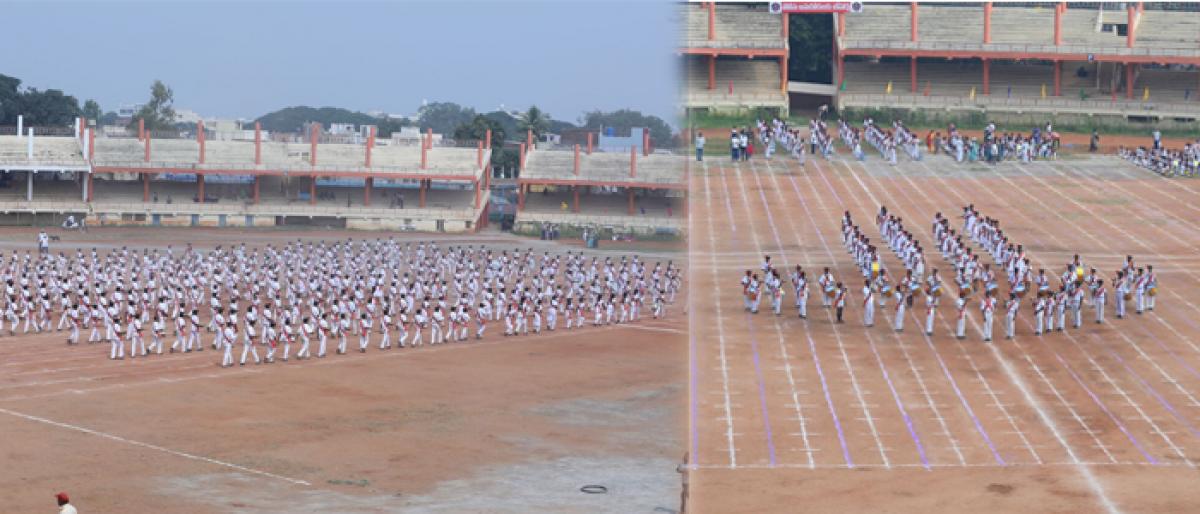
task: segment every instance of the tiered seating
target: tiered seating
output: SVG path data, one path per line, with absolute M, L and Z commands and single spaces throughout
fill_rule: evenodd
M 681 6 L 682 45 L 690 47 L 741 48 L 785 48 L 785 42 L 782 32 L 782 16 L 768 12 L 767 5 L 763 3 L 749 4 L 738 4 L 726 3 L 717 5 L 715 9 L 715 40 L 708 40 L 708 15 L 707 6 L 703 4 L 685 4 Z
M 976 46 L 982 43 L 983 25 L 983 8 L 978 5 L 923 5 L 918 6 L 919 40 L 922 44 L 953 43 Z M 1200 52 L 1200 13 L 1192 11 L 1173 11 L 1145 10 L 1137 26 L 1135 47 L 1160 52 L 1179 50 Z M 1054 4 L 1050 3 L 1036 7 L 1010 6 L 996 2 L 992 11 L 991 32 L 993 45 L 1024 45 L 1053 46 Z M 910 40 L 910 6 L 904 5 L 868 4 L 862 13 L 849 14 L 846 19 L 846 39 L 848 47 L 863 47 L 871 41 L 903 45 Z M 1062 44 L 1072 52 L 1089 51 L 1116 51 L 1125 47 L 1126 38 L 1113 32 L 1100 32 L 1101 16 L 1109 23 L 1124 23 L 1128 20 L 1125 11 L 1107 11 L 1077 6 L 1069 8 L 1062 16 Z
M 476 148 L 466 148 L 435 146 L 427 152 L 426 171 L 432 174 L 473 176 L 478 170 L 477 163 L 478 156 Z M 190 168 L 199 165 L 199 142 L 189 139 L 151 139 L 151 165 L 158 167 Z M 219 141 L 206 141 L 205 168 L 254 169 L 254 143 L 246 141 Z M 261 150 L 262 169 L 306 170 L 311 168 L 310 159 L 311 143 L 263 142 Z M 142 166 L 144 161 L 144 144 L 132 138 L 98 138 L 96 142 L 95 165 L 100 166 Z M 421 154 L 420 145 L 387 145 L 375 147 L 372 151 L 372 169 L 381 173 L 390 171 L 415 172 L 420 170 Z M 323 143 L 317 146 L 317 164 L 321 169 L 352 170 L 363 169 L 365 165 L 365 147 L 360 144 Z
M 577 177 L 574 172 L 574 151 L 536 150 L 527 155 L 525 168 L 520 177 L 529 179 L 578 180 L 620 183 L 633 182 L 652 184 L 679 184 L 683 182 L 683 164 L 682 157 L 677 155 L 653 153 L 649 155 L 642 155 L 639 148 L 636 164 L 636 177 L 630 177 L 630 154 L 626 152 L 596 152 L 589 156 L 584 153 L 580 154 L 580 171 Z
M 716 68 L 714 89 L 708 90 L 708 65 L 706 59 L 692 58 L 686 60 L 687 64 L 684 74 L 684 83 L 687 107 L 713 107 L 730 106 L 753 107 L 761 106 L 776 107 L 786 104 L 786 96 L 780 89 L 780 70 L 778 61 L 774 59 L 751 60 L 727 58 L 719 58 L 716 63 Z M 733 93 L 728 92 L 732 83 Z
M 48 136 L 34 137 L 34 155 L 32 161 L 28 157 L 28 142 L 26 138 L 6 135 L 0 137 L 0 168 L 5 168 L 11 166 L 17 169 L 21 166 L 35 165 L 41 167 L 53 167 L 57 166 L 74 167 L 85 167 L 86 163 L 83 158 L 79 144 L 73 137 L 52 137 Z

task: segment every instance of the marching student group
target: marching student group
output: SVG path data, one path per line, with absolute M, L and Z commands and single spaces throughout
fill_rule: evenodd
M 903 332 L 906 309 L 911 309 L 916 301 L 924 299 L 923 332 L 932 335 L 941 298 L 951 299 L 955 315 L 954 336 L 965 339 L 965 327 L 973 302 L 980 312 L 983 341 L 991 341 L 995 316 L 1000 312 L 1005 337 L 1010 340 L 1016 334 L 1016 318 L 1024 302 L 1033 313 L 1034 335 L 1065 330 L 1069 319 L 1073 329 L 1082 327 L 1085 307 L 1094 310 L 1094 323 L 1104 323 L 1106 307 L 1111 304 L 1117 319 L 1127 317 L 1131 306 L 1137 314 L 1154 309 L 1159 289 L 1153 265 L 1139 266 L 1130 255 L 1113 275 L 1105 278 L 1093 267 L 1086 266 L 1076 254 L 1058 276 L 1044 269 L 1034 270 L 1023 246 L 1010 241 L 996 219 L 984 216 L 971 205 L 963 207 L 961 232 L 956 231 L 948 218 L 936 212 L 931 230 L 937 240 L 937 250 L 952 271 L 943 276 L 936 267 L 927 270 L 923 245 L 903 225 L 903 220 L 881 207 L 874 221 L 882 239 L 905 268 L 902 278 L 890 275 L 876 247 L 846 211 L 841 221 L 843 242 L 861 274 L 861 279 L 838 279 L 827 266 L 816 278 L 815 285 L 822 307 L 835 309 L 835 323 L 843 323 L 844 310 L 848 303 L 861 307 L 863 325 L 874 326 L 876 309 L 886 309 L 890 298 L 894 306 L 893 330 Z M 747 269 L 741 281 L 745 310 L 757 314 L 765 296 L 774 315 L 782 315 L 785 293 L 784 273 L 774 267 L 769 256 L 765 256 L 758 273 Z M 789 276 L 797 316 L 806 319 L 810 284 L 809 273 L 798 264 Z M 979 255 L 964 240 L 964 236 L 991 256 L 991 262 L 981 262 Z M 861 280 L 862 289 L 854 288 L 860 297 L 851 302 L 850 282 Z M 1004 279 L 1008 287 L 1002 292 L 999 282 Z
M 10 335 L 67 330 L 67 343 L 108 343 L 110 359 L 204 350 L 206 346 L 223 352 L 221 366 L 234 366 L 234 346 L 241 346 L 240 365 L 252 357 L 254 363 L 325 357 L 330 346 L 339 355 L 347 352 L 348 339 L 357 339 L 357 349 L 364 353 L 373 345 L 381 350 L 448 343 L 483 338 L 490 323 L 502 324 L 504 336 L 636 322 L 647 317 L 662 318 L 681 287 L 682 273 L 672 262 L 648 264 L 636 255 L 597 258 L 573 252 L 496 251 L 481 245 L 441 246 L 433 242 L 401 242 L 391 239 L 290 242 L 281 247 L 247 248 L 246 244 L 204 252 L 188 246 L 181 252 L 165 249 L 76 250 L 73 258 L 48 252 L 0 255 L 0 274 L 6 286 L 0 330 Z

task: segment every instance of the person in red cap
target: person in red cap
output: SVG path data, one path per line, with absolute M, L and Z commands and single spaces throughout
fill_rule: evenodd
M 60 492 L 55 495 L 60 509 L 59 514 L 77 514 L 77 511 L 70 503 L 69 495 L 65 492 Z

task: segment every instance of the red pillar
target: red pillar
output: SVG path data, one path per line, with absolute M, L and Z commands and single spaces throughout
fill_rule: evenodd
M 197 126 L 197 136 L 199 144 L 199 164 L 205 164 L 205 132 L 203 122 L 204 121 L 200 120 Z
M 636 147 L 631 147 L 630 173 L 630 178 L 636 178 Z
M 916 94 L 917 90 L 917 59 L 915 56 L 910 58 L 910 91 Z
M 715 89 L 715 79 L 716 55 L 710 55 L 708 62 L 708 90 L 712 90 Z
M 199 203 L 205 203 L 205 183 L 203 174 L 197 173 L 198 197 Z
M 144 203 L 149 201 L 149 173 L 142 173 L 143 185 L 143 201 Z
M 428 146 L 425 138 L 423 137 L 421 140 L 421 154 L 420 169 L 426 169 L 427 165 L 427 158 Z
M 89 161 L 94 161 L 95 149 L 95 133 L 94 129 L 89 129 L 85 132 L 87 132 L 88 142 L 88 157 Z M 89 193 L 90 195 L 90 188 Z
M 837 36 L 844 36 L 846 31 L 845 28 L 846 27 L 845 20 L 845 13 L 838 13 L 834 15 L 837 17 Z
M 526 144 L 521 142 L 519 150 L 519 171 L 523 171 L 525 169 L 526 153 Z
M 526 143 L 528 149 L 532 150 L 534 145 L 533 144 L 533 136 L 532 131 L 531 129 L 527 129 L 527 139 Z
M 365 151 L 366 152 L 365 159 L 365 166 L 370 169 L 371 165 L 371 159 L 372 151 L 375 141 L 375 131 L 376 129 L 373 125 L 369 130 L 368 140 L 367 141 Z
M 635 205 L 634 188 L 627 188 L 628 200 L 628 213 L 631 217 L 635 214 Z
M 715 2 L 708 2 L 708 40 L 711 41 L 715 39 Z
M 580 171 L 580 145 L 576 144 L 574 146 L 574 172 L 575 176 L 578 176 Z
M 151 146 L 149 134 L 144 134 L 143 140 L 144 144 L 144 162 L 150 162 L 151 158 Z
M 837 57 L 837 86 L 840 88 L 844 81 L 844 57 L 839 53 Z
M 424 208 L 426 204 L 426 192 L 427 186 L 425 180 L 420 180 L 419 201 L 419 207 Z
M 910 2 L 911 16 L 911 42 L 918 42 L 919 23 L 918 25 L 918 2 Z
M 482 169 L 483 165 L 483 142 L 478 140 L 477 145 L 477 167 Z
M 985 2 L 983 9 L 984 15 L 983 44 L 991 43 L 991 18 L 993 6 L 991 2 Z
M 373 183 L 373 177 L 367 177 L 364 181 L 364 206 L 370 206 L 371 199 L 371 195 Z
M 1063 5 L 1060 3 L 1055 5 L 1054 24 L 1054 44 L 1057 46 L 1062 44 L 1062 31 L 1061 22 L 1063 10 Z
M 427 148 L 431 149 L 432 148 L 433 138 L 432 128 L 431 127 L 427 127 L 427 134 L 426 144 Z
M 261 126 L 260 122 L 255 122 L 255 164 L 260 166 L 261 162 Z
M 787 58 L 782 55 L 779 59 L 780 63 L 781 77 L 781 92 L 786 94 L 787 92 L 788 73 Z
M 86 136 L 87 122 L 87 118 L 81 116 L 79 120 L 79 139 L 80 143 L 84 143 Z
M 644 127 L 643 132 L 643 138 L 642 147 L 644 156 L 648 156 L 650 152 L 650 144 L 649 129 Z
M 580 212 L 580 201 L 579 186 L 573 186 L 573 206 L 575 214 Z
M 587 134 L 587 155 L 591 156 L 593 149 L 593 139 L 594 133 L 589 131 Z
M 315 122 L 310 127 L 310 165 L 315 167 L 317 163 L 317 154 L 318 138 L 321 125 Z
M 316 196 L 317 192 L 316 185 L 317 176 L 315 174 L 310 177 L 311 178 L 310 183 L 310 205 L 316 205 Z
M 983 76 L 983 80 L 982 89 L 984 95 L 990 95 L 990 59 L 983 59 L 982 62 Z
M 480 180 L 475 180 L 475 209 L 478 209 L 480 207 L 481 197 L 481 185 Z
M 93 198 L 94 188 L 93 173 L 88 173 L 87 178 L 87 197 L 86 201 L 91 202 Z
M 1052 64 L 1053 68 L 1054 90 L 1054 96 L 1061 96 L 1061 61 L 1053 61 Z
M 143 118 L 139 118 L 138 123 L 138 139 L 141 140 L 145 137 L 145 131 L 144 120 Z
M 518 184 L 518 201 L 517 208 L 522 211 L 524 210 L 525 192 L 526 185 L 522 184 Z
M 1135 63 L 1125 63 L 1126 85 L 1126 99 L 1133 99 L 1134 97 L 1135 78 L 1134 69 Z
M 491 150 L 491 140 L 492 134 L 491 129 L 487 129 L 485 133 L 485 149 Z
M 1133 3 L 1129 3 L 1127 9 L 1127 48 L 1133 48 L 1136 40 L 1135 32 L 1137 16 L 1136 12 L 1136 8 Z
M 253 184 L 253 191 L 252 204 L 258 204 L 260 196 L 260 180 L 261 176 L 255 174 Z
M 786 40 L 788 38 L 789 20 L 789 14 L 785 12 L 782 15 L 782 21 L 780 37 Z

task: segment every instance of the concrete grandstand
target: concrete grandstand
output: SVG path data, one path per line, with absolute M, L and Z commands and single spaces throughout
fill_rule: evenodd
M 254 141 L 206 141 L 202 123 L 194 140 L 139 131 L 137 137 L 97 137 L 95 129 L 82 120 L 62 135 L 40 135 L 45 129 L 18 135 L 16 130 L 0 128 L 0 172 L 4 172 L 0 196 L 0 213 L 9 222 L 28 223 L 30 217 L 55 219 L 68 215 L 85 218 L 90 225 L 262 226 L 312 224 L 352 228 L 460 232 L 473 231 L 487 222 L 490 146 L 487 141 L 442 141 L 439 147 L 430 133 L 411 146 L 375 139 L 374 132 L 361 144 L 346 143 L 344 138 L 324 136 L 320 128 L 311 126 L 307 143 L 263 141 L 256 125 Z
M 586 228 L 603 229 L 624 234 L 681 236 L 686 225 L 687 207 L 686 158 L 676 154 L 652 151 L 648 131 L 644 131 L 642 144 L 619 151 L 597 152 L 591 146 L 591 139 L 586 149 L 577 144 L 568 149 L 541 149 L 531 145 L 523 149 L 518 186 L 518 203 L 515 223 L 517 231 L 536 232 L 542 224 L 549 223 L 580 229 Z
M 1127 3 L 1083 3 L 1009 4 L 998 3 L 930 4 L 913 2 L 901 4 L 868 4 L 862 12 L 837 16 L 835 83 L 841 86 L 836 100 L 839 107 L 877 108 L 881 107 L 920 108 L 997 113 L 1036 113 L 1084 117 L 1101 116 L 1191 122 L 1200 116 L 1200 72 L 1200 14 L 1195 5 Z
M 766 3 L 687 3 L 680 8 L 681 37 L 679 53 L 685 58 L 681 93 L 684 108 L 723 112 L 767 108 L 786 114 L 788 108 L 787 85 L 787 65 L 788 47 L 785 16 L 769 13 Z

